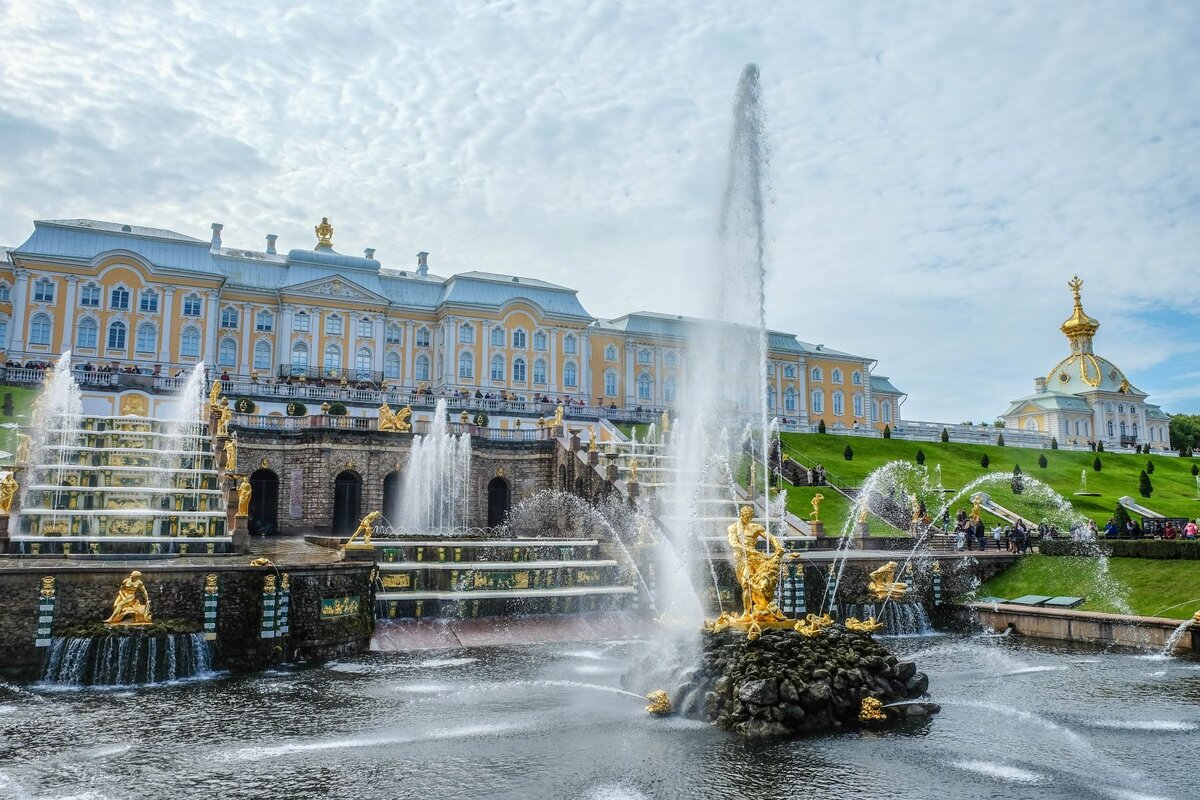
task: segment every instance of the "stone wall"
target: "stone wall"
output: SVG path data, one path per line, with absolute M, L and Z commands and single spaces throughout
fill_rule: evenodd
M 140 568 L 155 622 L 174 622 L 181 630 L 202 631 L 205 576 L 217 573 L 219 589 L 213 667 L 220 669 L 256 669 L 281 661 L 305 660 L 366 649 L 373 629 L 373 588 L 370 582 L 371 564 L 337 564 L 285 570 L 290 580 L 289 635 L 279 638 L 261 638 L 264 578 L 275 570 L 245 566 L 216 568 L 178 567 L 149 562 Z M 37 677 L 46 648 L 35 647 L 41 584 L 44 576 L 55 577 L 56 601 L 52 634 L 59 635 L 70 628 L 98 624 L 110 614 L 119 583 L 130 571 L 128 567 L 93 565 L 83 568 L 37 570 L 32 563 L 0 572 L 0 606 L 6 610 L 0 621 L 0 674 L 28 680 Z M 359 596 L 359 614 L 322 620 L 320 615 L 321 599 Z

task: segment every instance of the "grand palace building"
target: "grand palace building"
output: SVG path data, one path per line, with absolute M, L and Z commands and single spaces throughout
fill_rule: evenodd
M 372 248 L 353 256 L 334 251 L 329 221 L 316 226 L 316 247 L 280 251 L 272 234 L 261 251 L 227 247 L 218 223 L 207 240 L 155 228 L 79 219 L 35 221 L 33 234 L 18 247 L 0 251 L 0 348 L 8 365 L 49 362 L 68 349 L 84 377 L 86 412 L 115 415 L 129 390 L 143 394 L 149 413 L 167 399 L 156 394 L 200 362 L 232 380 L 263 387 L 289 383 L 405 389 L 428 387 L 435 393 L 486 393 L 526 401 L 542 395 L 608 411 L 661 410 L 676 405 L 687 363 L 688 329 L 695 320 L 644 311 L 605 321 L 587 313 L 574 290 L 528 277 L 472 271 L 443 277 L 431 273 L 427 253 L 419 253 L 414 268 L 385 267 Z M 884 377 L 872 374 L 875 361 L 774 331 L 769 334 L 768 399 L 774 413 L 792 425 L 844 429 L 896 425 L 904 395 Z M 262 414 L 285 414 L 287 402 L 271 403 L 269 397 L 258 404 Z M 350 415 L 371 411 L 365 402 Z

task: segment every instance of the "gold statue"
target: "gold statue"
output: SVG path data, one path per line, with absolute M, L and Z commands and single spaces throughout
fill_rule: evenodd
M 821 493 L 816 493 L 811 500 L 812 511 L 809 516 L 812 522 L 819 522 L 819 507 L 825 498 Z
M 230 406 L 227 398 L 222 396 L 218 410 L 218 421 L 217 436 L 221 437 L 229 435 L 228 426 L 233 417 L 233 410 Z
M 857 521 L 860 525 L 868 523 L 868 515 L 869 511 L 867 502 L 864 501 L 860 507 L 857 517 Z
M 668 412 L 664 410 L 661 416 L 661 433 L 667 433 L 670 428 L 670 418 Z
M 1200 609 L 1193 615 L 1193 625 L 1200 625 Z
M 597 452 L 597 442 L 595 426 L 593 425 L 589 425 L 589 430 L 588 453 Z
M 27 434 L 17 433 L 18 441 L 14 459 L 17 464 L 23 464 L 29 462 L 30 446 L 30 438 Z
M 638 463 L 636 458 L 632 458 L 630 461 L 630 482 L 638 483 Z
M 896 562 L 890 561 L 870 573 L 867 588 L 872 597 L 877 600 L 890 599 L 900 599 L 904 597 L 908 588 L 906 583 L 895 581 L 895 574 L 897 567 Z
M 670 714 L 672 709 L 667 693 L 662 690 L 657 690 L 649 693 L 646 697 L 648 704 L 645 711 L 655 716 Z
M 221 380 L 214 380 L 210 389 L 207 405 L 210 413 L 215 411 L 218 406 L 223 386 Z
M 9 471 L 0 482 L 0 512 L 6 515 L 10 513 L 19 489 L 19 485 L 14 476 L 14 472 Z
M 236 517 L 247 517 L 252 495 L 252 488 L 246 476 L 242 476 L 241 480 L 237 488 L 238 502 Z
M 122 582 L 114 600 L 112 613 L 105 621 L 105 625 L 148 625 L 152 624 L 148 594 L 139 571 L 134 570 Z M 132 617 L 130 621 L 125 620 Z
M 561 404 L 557 405 L 553 419 L 550 426 L 555 429 L 563 427 L 563 420 L 564 406 Z
M 743 612 L 739 615 L 727 612 L 706 624 L 706 631 L 715 632 L 731 626 L 746 631 L 749 639 L 758 639 L 764 627 L 793 628 L 797 623 L 784 615 L 774 600 L 782 560 L 787 554 L 778 538 L 769 533 L 762 525 L 753 522 L 754 509 L 747 504 L 741 508 L 738 521 L 728 527 L 728 540 L 733 551 L 735 573 L 742 590 Z M 769 556 L 758 550 L 756 545 L 760 538 L 768 541 Z
M 970 519 L 974 522 L 978 522 L 980 518 L 983 499 L 981 494 L 977 494 L 972 496 L 971 500 L 972 504 L 972 510 L 970 514 Z
M 854 617 L 847 618 L 845 626 L 848 630 L 869 633 L 882 629 L 884 627 L 882 623 L 878 622 L 872 615 L 865 620 L 861 621 Z
M 355 540 L 361 536 L 363 546 L 370 546 L 374 523 L 382 516 L 381 512 L 377 510 L 368 513 L 360 522 L 357 528 L 347 541 L 345 546 L 349 547 Z
M 232 436 L 226 443 L 224 447 L 225 461 L 225 470 L 228 472 L 235 472 L 237 468 L 236 436 Z
M 252 560 L 249 565 L 253 567 L 274 567 L 274 565 L 268 558 L 260 557 Z
M 388 403 L 385 401 L 379 410 L 378 430 L 382 431 L 401 432 L 411 432 L 410 420 L 412 413 L 411 407 L 407 406 L 393 413 Z
M 912 493 L 909 495 L 912 517 L 911 522 L 915 524 L 921 522 L 922 515 L 922 511 L 920 499 L 916 493 Z
M 218 593 L 218 577 L 216 573 L 210 573 L 205 577 L 204 590 L 205 594 L 213 595 Z
M 53 576 L 44 576 L 42 579 L 40 594 L 43 598 L 49 598 L 54 597 L 56 592 L 55 579 Z
M 329 221 L 328 217 L 322 217 L 321 223 L 314 227 L 314 231 L 318 239 L 316 249 L 332 247 L 332 242 L 333 228 Z
M 887 716 L 883 709 L 882 702 L 877 698 L 868 696 L 863 698 L 858 717 L 859 722 L 866 722 L 887 721 Z
M 807 638 L 811 638 L 817 636 L 826 628 L 833 624 L 833 618 L 828 614 L 823 614 L 819 617 L 809 612 L 803 620 L 795 624 L 794 630 Z

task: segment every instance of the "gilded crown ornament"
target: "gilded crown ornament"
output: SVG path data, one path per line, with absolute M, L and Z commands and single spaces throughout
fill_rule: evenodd
M 322 217 L 320 224 L 314 227 L 314 231 L 318 239 L 316 249 L 332 247 L 332 242 L 333 228 L 329 221 L 328 217 Z

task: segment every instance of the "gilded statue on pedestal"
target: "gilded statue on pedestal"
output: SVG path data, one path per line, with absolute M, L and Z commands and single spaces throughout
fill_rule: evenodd
M 411 431 L 411 426 L 409 422 L 412 412 L 411 407 L 407 406 L 396 412 L 391 411 L 389 404 L 385 401 L 379 410 L 378 427 L 379 431 L 386 431 L 402 433 Z
M 348 547 L 361 537 L 363 546 L 370 546 L 373 529 L 375 523 L 382 515 L 380 511 L 376 510 L 368 513 L 360 522 L 358 526 L 346 543 L 346 547 Z
M 239 484 L 237 488 L 238 498 L 238 503 L 236 517 L 247 517 L 252 495 L 252 488 L 246 476 L 242 476 Z
M 210 413 L 215 413 L 219 406 L 219 402 L 222 389 L 222 383 L 218 380 L 213 381 L 208 397 L 207 406 Z
M 14 472 L 9 471 L 0 482 L 0 513 L 9 514 L 11 510 L 19 490 L 19 485 L 14 476 Z
M 856 617 L 849 617 L 845 622 L 845 626 L 848 630 L 869 633 L 882 629 L 884 626 L 872 616 L 860 622 Z
M 588 453 L 597 452 L 597 446 L 598 444 L 595 427 L 594 425 L 589 425 L 588 431 L 589 429 Z
M 662 690 L 655 690 L 646 695 L 647 704 L 646 711 L 653 715 L 661 715 L 670 714 L 672 709 L 668 694 Z
M 105 625 L 151 625 L 152 621 L 148 593 L 141 579 L 141 572 L 134 570 L 123 580 L 114 601 L 111 616 L 105 620 Z
M 24 464 L 29 461 L 30 441 L 30 437 L 22 433 L 17 433 L 18 441 L 15 454 L 15 462 L 18 464 Z
M 809 516 L 812 522 L 819 522 L 819 507 L 825 498 L 822 494 L 818 493 L 813 496 L 810 502 L 812 507 L 812 511 Z
M 922 518 L 922 504 L 917 494 L 913 493 L 909 495 L 912 517 L 911 522 L 915 524 L 921 522 Z
M 728 528 L 728 540 L 734 555 L 734 572 L 741 587 L 743 610 L 741 614 L 723 613 L 718 619 L 706 622 L 706 629 L 713 632 L 729 627 L 745 630 L 749 639 L 757 639 L 764 627 L 794 628 L 798 622 L 787 618 L 779 608 L 774 598 L 782 559 L 788 555 L 779 539 L 771 534 L 761 525 L 753 521 L 754 509 L 748 505 L 741 508 L 738 520 Z M 758 539 L 766 539 L 770 553 L 765 554 L 757 549 Z
M 564 405 L 560 404 L 557 405 L 551 426 L 556 429 L 561 428 L 563 424 Z
M 630 475 L 629 482 L 638 483 L 638 472 L 639 468 L 637 458 L 630 459 L 629 467 L 630 471 Z
M 667 411 L 663 410 L 661 417 L 661 432 L 665 434 L 669 431 L 670 425 L 670 417 Z
M 974 522 L 978 522 L 980 518 L 983 499 L 981 494 L 977 494 L 971 497 L 972 506 L 972 510 L 970 513 L 970 519 Z
M 877 698 L 869 696 L 862 699 L 858 720 L 861 722 L 866 722 L 887 721 L 887 716 L 883 709 L 882 702 Z
M 235 472 L 237 468 L 236 435 L 228 440 L 224 446 L 225 464 L 225 470 L 228 472 Z
M 906 595 L 908 587 L 906 583 L 894 580 L 897 567 L 896 562 L 890 561 L 870 573 L 867 588 L 872 597 L 877 600 L 890 599 L 901 599 Z
M 233 417 L 233 410 L 230 406 L 227 398 L 222 397 L 218 411 L 219 416 L 218 421 L 217 436 L 222 437 L 228 435 L 228 426 Z

